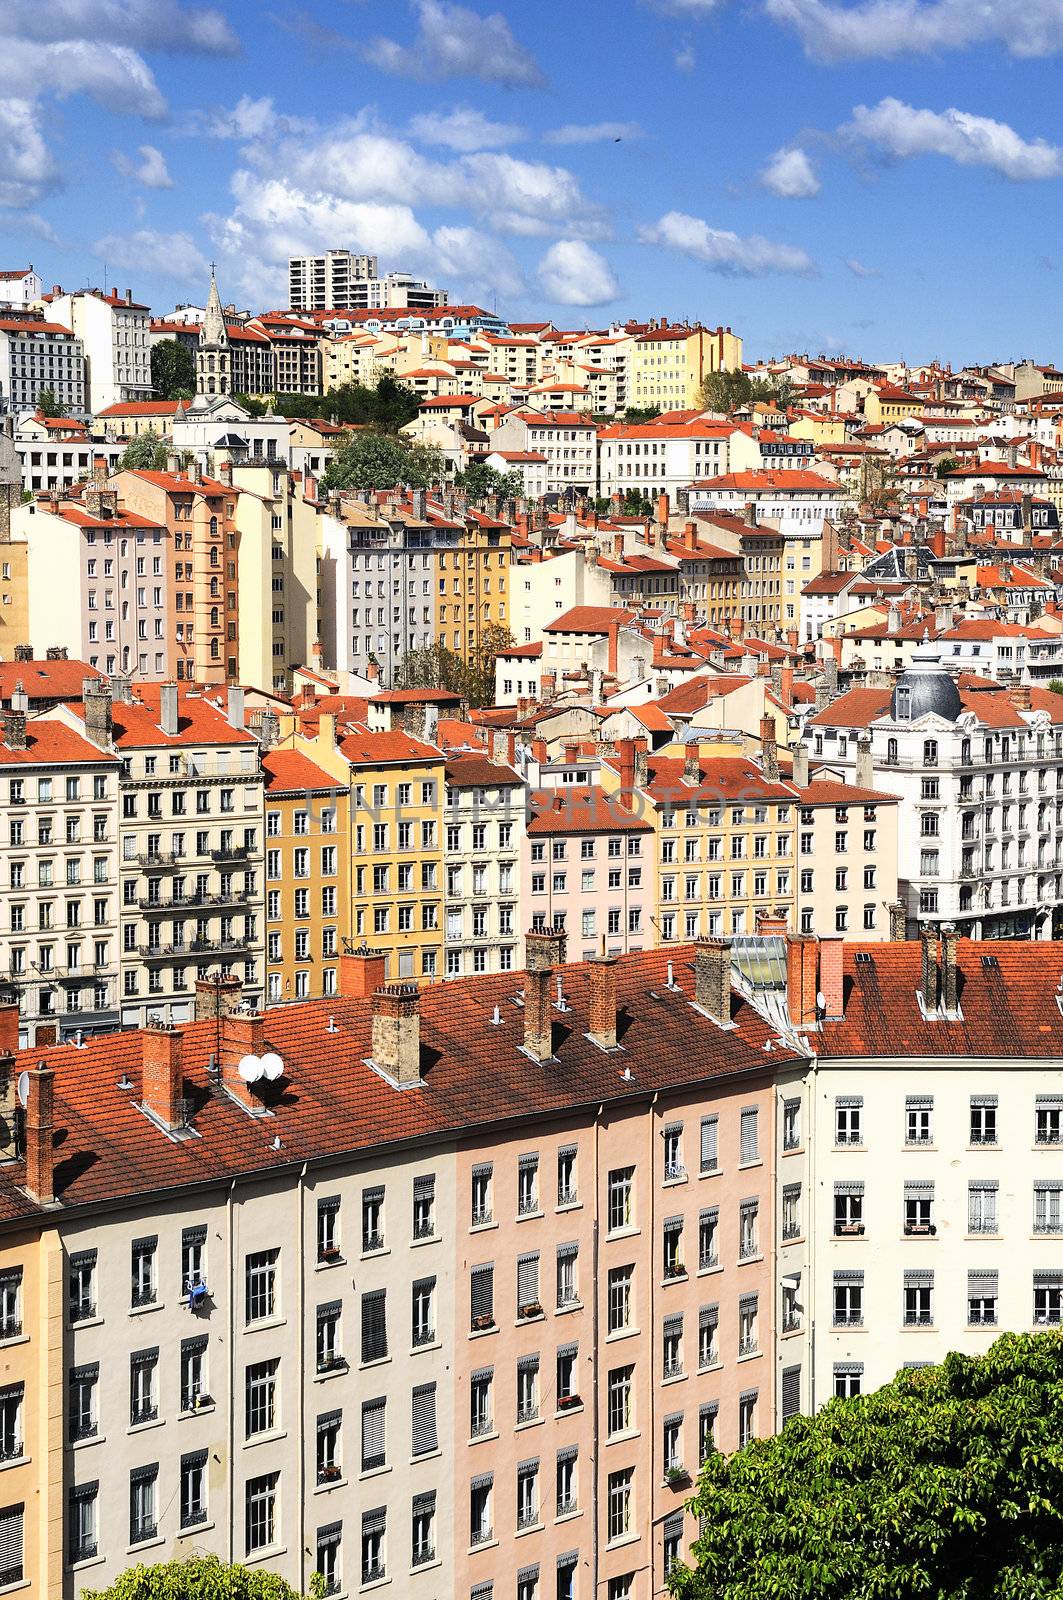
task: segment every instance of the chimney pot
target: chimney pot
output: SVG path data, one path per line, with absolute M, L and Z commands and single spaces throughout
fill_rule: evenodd
M 160 700 L 159 727 L 163 734 L 169 737 L 176 737 L 179 730 L 178 705 L 178 684 L 171 682 L 160 684 Z
M 360 948 L 343 952 L 340 956 L 338 978 L 340 996 L 347 998 L 368 999 L 379 989 L 384 987 L 386 979 L 386 957 L 384 952 L 370 949 L 366 944 Z
M 954 1015 L 958 1010 L 959 1001 L 958 992 L 958 970 L 957 963 L 959 935 L 954 925 L 946 924 L 941 926 L 942 954 L 941 1002 L 946 1014 Z

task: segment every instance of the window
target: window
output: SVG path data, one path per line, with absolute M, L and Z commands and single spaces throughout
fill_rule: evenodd
M 627 1229 L 633 1225 L 633 1199 L 634 1167 L 628 1167 L 610 1171 L 608 1182 L 608 1228 L 610 1233 Z
M 436 1336 L 434 1310 L 434 1295 L 436 1281 L 433 1277 L 415 1281 L 412 1287 L 412 1345 L 416 1347 L 434 1344 Z
M 718 1116 L 712 1115 L 702 1119 L 700 1126 L 700 1170 L 703 1175 L 718 1170 Z
M 836 1363 L 833 1368 L 834 1395 L 838 1398 L 850 1398 L 860 1395 L 862 1387 L 863 1363 Z
M 21 1582 L 23 1578 L 24 1505 L 20 1504 L 0 1509 L 0 1586 Z
M 718 1263 L 718 1207 L 702 1209 L 699 1215 L 699 1270 L 704 1271 L 716 1267 Z
M 386 1399 L 381 1397 L 363 1401 L 361 1413 L 361 1461 L 362 1471 L 371 1471 L 386 1464 Z
M 662 1346 L 662 1370 L 664 1378 L 679 1377 L 683 1372 L 683 1320 L 681 1315 L 674 1315 L 665 1319 L 663 1327 Z
M 342 1475 L 340 1456 L 341 1412 L 335 1411 L 317 1416 L 316 1427 L 316 1477 L 318 1484 L 338 1481 Z
M 911 1270 L 904 1273 L 904 1325 L 931 1325 L 933 1318 L 933 1285 L 934 1275 L 932 1270 Z
M 71 1323 L 86 1321 L 96 1316 L 96 1271 L 97 1253 L 95 1249 L 72 1253 L 69 1259 L 69 1319 Z
M 741 1201 L 739 1209 L 739 1259 L 747 1259 L 758 1255 L 758 1224 L 759 1202 L 755 1197 Z
M 492 1502 L 493 1476 L 490 1472 L 473 1477 L 470 1488 L 470 1543 L 474 1546 L 488 1542 L 492 1537 Z
M 631 1532 L 632 1526 L 634 1468 L 629 1468 L 608 1474 L 608 1537 L 610 1542 L 624 1538 Z
M 800 1122 L 801 1101 L 796 1099 L 792 1099 L 783 1102 L 782 1112 L 783 1146 L 783 1151 L 792 1151 L 799 1148 L 801 1135 Z
M 361 1299 L 361 1361 L 365 1363 L 386 1358 L 388 1353 L 386 1322 L 386 1290 L 363 1292 Z
M 411 1524 L 411 1564 L 415 1567 L 424 1565 L 434 1560 L 436 1552 L 435 1538 L 436 1491 L 427 1491 L 413 1496 Z
M 539 1356 L 535 1354 L 522 1357 L 517 1362 L 517 1422 L 522 1423 L 534 1420 L 538 1417 Z
M 436 1416 L 436 1384 L 432 1382 L 414 1387 L 412 1394 L 412 1433 L 411 1454 L 416 1457 L 434 1453 L 438 1448 L 438 1438 Z
M 609 1269 L 607 1284 L 608 1302 L 608 1332 L 612 1333 L 628 1330 L 631 1325 L 630 1321 L 632 1300 L 633 1265 Z
M 682 1123 L 668 1124 L 663 1130 L 664 1150 L 664 1181 L 673 1181 L 687 1177 L 682 1155 Z
M 864 1233 L 863 1212 L 864 1186 L 863 1181 L 843 1180 L 834 1183 L 834 1231 L 836 1235 L 858 1235 Z
M 972 1095 L 970 1101 L 970 1144 L 981 1144 L 995 1145 L 997 1141 L 997 1111 L 998 1097 L 994 1095 Z
M 471 1227 L 488 1225 L 492 1220 L 491 1194 L 492 1168 L 491 1164 L 481 1164 L 473 1167 L 471 1178 Z
M 362 1249 L 365 1253 L 382 1249 L 384 1245 L 383 1219 L 384 1187 L 375 1187 L 362 1191 Z
M 756 1294 L 741 1296 L 739 1303 L 739 1355 L 753 1354 L 758 1348 L 758 1298 Z
M 156 1464 L 135 1469 L 130 1473 L 130 1504 L 129 1543 L 134 1545 L 155 1537 L 157 1530 L 156 1496 L 158 1471 Z
M 202 1224 L 182 1229 L 182 1293 L 192 1297 L 199 1291 L 205 1292 L 206 1284 L 205 1270 L 206 1228 Z
M 1035 1120 L 1035 1139 L 1037 1144 L 1059 1144 L 1063 1135 L 1063 1096 L 1041 1095 L 1036 1099 Z
M 435 1181 L 433 1174 L 415 1176 L 413 1187 L 413 1236 L 415 1240 L 429 1239 L 434 1236 L 434 1215 Z
M 131 1305 L 135 1308 L 147 1306 L 155 1303 L 157 1296 L 156 1261 L 157 1247 L 157 1235 L 133 1240 L 131 1248 Z
M 756 1437 L 756 1411 L 758 1395 L 756 1390 L 743 1392 L 739 1399 L 739 1448 L 743 1448 Z
M 1040 1234 L 1057 1234 L 1063 1231 L 1063 1185 L 1058 1181 L 1034 1180 L 1034 1232 Z
M 247 1255 L 245 1265 L 245 1317 L 248 1324 L 254 1323 L 275 1316 L 276 1267 L 279 1251 L 273 1249 Z
M 159 1353 L 158 1346 L 132 1353 L 130 1357 L 130 1424 L 134 1426 L 155 1420 L 158 1415 L 158 1396 L 157 1377 Z
M 610 1436 L 630 1431 L 633 1426 L 633 1411 L 632 1407 L 634 1366 L 625 1366 L 610 1371 L 608 1377 L 608 1432 Z
M 783 1185 L 782 1196 L 782 1240 L 787 1241 L 797 1239 L 801 1233 L 801 1184 Z
M 907 1235 L 929 1234 L 934 1232 L 933 1215 L 934 1187 L 933 1182 L 928 1180 L 907 1180 L 904 1186 L 904 1230 Z
M 718 1305 L 702 1306 L 699 1311 L 699 1329 L 698 1366 L 701 1371 L 716 1365 L 719 1361 L 718 1340 Z
M 759 1142 L 758 1108 L 742 1108 L 740 1115 L 740 1148 L 739 1159 L 742 1164 L 755 1162 L 760 1159 Z
M 576 1170 L 577 1146 L 566 1146 L 559 1149 L 557 1159 L 557 1206 L 574 1205 L 577 1199 Z
M 662 1452 L 665 1474 L 682 1472 L 682 1432 L 683 1416 L 681 1412 L 666 1415 L 663 1424 Z
M 247 1481 L 245 1492 L 245 1550 L 248 1555 L 271 1547 L 275 1542 L 275 1532 L 279 1473 L 270 1473 Z
M 716 1425 L 718 1413 L 718 1404 L 714 1401 L 701 1406 L 699 1410 L 699 1428 L 698 1457 L 699 1465 L 703 1465 L 716 1449 Z
M 206 1336 L 198 1336 L 181 1342 L 181 1394 L 180 1405 L 183 1412 L 199 1409 L 210 1402 L 206 1373 L 206 1361 L 208 1341 Z
M 836 1141 L 838 1145 L 857 1145 L 862 1142 L 861 1129 L 861 1118 L 863 1102 L 862 1096 L 838 1096 L 835 1101 L 835 1115 Z
M 20 1458 L 23 1453 L 23 1433 L 22 1418 L 24 1387 L 22 1383 L 0 1386 L 0 1461 L 10 1461 Z
M 538 1154 L 529 1153 L 520 1156 L 518 1164 L 518 1214 L 522 1216 L 537 1213 L 539 1209 L 538 1198 Z
M 470 1279 L 470 1326 L 473 1331 L 482 1331 L 494 1327 L 493 1300 L 494 1269 L 492 1263 L 471 1268 Z
M 994 1326 L 997 1322 L 998 1288 L 998 1274 L 996 1270 L 983 1270 L 969 1269 L 967 1274 L 968 1318 L 970 1326 Z
M 559 1518 L 574 1513 L 578 1506 L 577 1481 L 577 1470 L 578 1454 L 576 1446 L 570 1446 L 558 1450 L 556 1460 L 556 1514 Z
M 905 1142 L 910 1145 L 917 1144 L 930 1144 L 932 1135 L 932 1119 L 933 1101 L 931 1096 L 908 1096 L 906 1100 L 905 1119 Z
M 340 1260 L 339 1231 L 340 1201 L 338 1196 L 320 1198 L 317 1203 L 317 1257 L 319 1262 L 324 1263 Z
M 315 1568 L 324 1581 L 324 1592 L 326 1596 L 338 1593 L 342 1587 L 341 1564 L 341 1545 L 342 1527 L 340 1523 L 334 1523 L 318 1529 L 316 1536 L 316 1547 Z
M 538 1486 L 539 1464 L 538 1458 L 518 1463 L 517 1469 L 517 1529 L 520 1530 L 536 1526 L 539 1520 L 539 1503 Z
M 783 1368 L 781 1386 L 781 1420 L 784 1423 L 801 1411 L 801 1366 Z
M 578 1304 L 577 1264 L 578 1260 L 578 1243 L 572 1242 L 558 1246 L 556 1256 L 556 1273 L 557 1307 L 563 1309 Z
M 316 1366 L 318 1373 L 325 1373 L 343 1368 L 346 1364 L 340 1348 L 341 1302 L 335 1301 L 320 1305 L 316 1309 Z
M 272 1359 L 248 1365 L 245 1370 L 245 1436 L 249 1438 L 265 1432 L 273 1431 L 277 1425 L 276 1414 L 276 1396 L 279 1359 Z
M 71 1368 L 68 1379 L 68 1426 L 70 1443 L 95 1436 L 98 1424 L 97 1401 L 97 1390 L 99 1371 L 98 1362 Z
M 838 1327 L 855 1327 L 862 1326 L 862 1300 L 864 1275 L 862 1270 L 835 1270 L 833 1277 L 833 1326 Z
M 96 1554 L 97 1544 L 96 1504 L 100 1487 L 98 1483 L 76 1483 L 71 1490 L 67 1506 L 67 1553 L 71 1562 L 91 1561 Z
M 1050 1325 L 1059 1327 L 1063 1310 L 1063 1273 L 1051 1271 L 1036 1271 L 1034 1275 L 1034 1297 L 1033 1320 L 1035 1326 Z
M 208 1482 L 206 1449 L 181 1456 L 180 1469 L 180 1526 L 182 1530 L 206 1522 L 208 1514 Z
M 470 1435 L 473 1439 L 493 1432 L 492 1388 L 493 1378 L 493 1368 L 483 1368 L 472 1372 L 470 1380 Z

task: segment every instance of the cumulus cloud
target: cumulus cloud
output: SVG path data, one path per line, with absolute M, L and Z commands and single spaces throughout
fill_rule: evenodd
M 467 292 L 497 294 L 508 298 L 522 293 L 525 287 L 523 275 L 519 265 L 509 250 L 500 242 L 479 230 L 466 226 L 438 227 L 432 235 L 432 251 L 439 277 L 444 280 L 460 282 Z
M 185 6 L 178 0 L 50 0 L 44 5 L 38 0 L 6 0 L 0 18 L 0 32 L 41 44 L 64 41 L 110 42 L 136 49 L 230 55 L 237 53 L 240 44 L 222 13 L 214 7 Z
M 894 58 L 959 50 L 986 43 L 996 43 L 1014 57 L 1045 57 L 1063 50 L 1063 0 L 983 0 L 976 5 L 967 0 L 865 0 L 854 5 L 832 3 L 828 0 L 765 0 L 768 16 L 794 30 L 809 57 L 827 62 Z
M 121 151 L 113 152 L 114 165 L 121 174 L 151 189 L 168 189 L 173 187 L 173 181 L 169 173 L 164 155 L 159 149 L 149 144 L 138 146 L 138 160 Z
M 798 147 L 783 147 L 775 152 L 761 171 L 760 180 L 763 186 L 780 197 L 795 199 L 811 198 L 820 192 L 821 186 L 808 156 L 804 150 Z
M 406 46 L 391 38 L 378 36 L 364 48 L 367 60 L 384 72 L 430 81 L 464 77 L 514 85 L 539 85 L 545 80 L 533 56 L 515 38 L 506 17 L 497 11 L 484 16 L 466 7 L 443 0 L 413 0 L 418 24 L 413 42 Z
M 566 124 L 543 133 L 543 142 L 556 145 L 578 145 L 622 139 L 632 140 L 642 137 L 643 130 L 638 123 L 606 121 L 592 124 Z
M 295 134 L 312 130 L 314 123 L 310 120 L 277 113 L 272 97 L 266 96 L 254 98 L 244 93 L 234 107 L 228 108 L 219 106 L 191 111 L 179 130 L 197 137 L 244 141 L 285 134 Z
M 743 237 L 731 231 L 712 228 L 702 219 L 673 210 L 662 216 L 657 223 L 639 228 L 639 237 L 642 242 L 675 250 L 726 276 L 758 276 L 772 274 L 804 275 L 813 271 L 813 262 L 803 249 L 754 235 Z
M 148 229 L 141 229 L 126 233 L 110 233 L 92 244 L 92 252 L 117 268 L 140 271 L 186 283 L 206 276 L 209 270 L 207 261 L 189 234 L 184 231 L 169 233 Z
M 422 143 L 443 146 L 462 152 L 470 152 L 501 147 L 520 141 L 525 135 L 518 125 L 493 122 L 478 109 L 466 107 L 456 107 L 447 113 L 431 112 L 416 116 L 409 122 L 409 136 Z
M 696 66 L 696 54 L 692 46 L 687 42 L 675 49 L 673 59 L 676 69 L 685 73 L 693 72 Z
M 939 112 L 916 108 L 889 96 L 873 107 L 856 106 L 851 121 L 838 131 L 845 137 L 866 141 L 893 158 L 904 159 L 924 155 L 939 155 L 963 166 L 984 166 L 1015 182 L 1056 178 L 1063 172 L 1063 150 L 1040 138 L 1027 142 L 1006 123 L 952 108 Z
M 15 208 L 33 204 L 55 180 L 56 172 L 40 128 L 36 107 L 31 101 L 13 97 L 0 99 L 0 205 Z
M 845 262 L 847 268 L 856 277 L 862 279 L 875 278 L 881 275 L 880 270 L 865 264 L 856 257 L 848 257 Z
M 581 240 L 563 239 L 557 241 L 544 255 L 538 265 L 538 276 L 548 300 L 570 306 L 598 306 L 614 300 L 619 292 L 619 284 L 608 263 L 603 256 Z

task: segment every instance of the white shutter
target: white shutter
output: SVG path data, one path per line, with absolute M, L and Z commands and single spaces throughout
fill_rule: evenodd
M 23 1529 L 24 1509 L 22 1504 L 0 1510 L 0 1583 L 16 1582 L 22 1578 L 23 1558 Z
M 740 1120 L 740 1161 L 743 1163 L 755 1161 L 759 1155 L 758 1108 L 746 1108 L 741 1111 Z
M 437 1449 L 436 1402 L 436 1385 L 434 1383 L 414 1387 L 412 1399 L 412 1455 L 421 1455 Z

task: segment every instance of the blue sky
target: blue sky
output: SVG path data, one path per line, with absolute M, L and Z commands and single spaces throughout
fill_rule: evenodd
M 914 361 L 1058 357 L 1055 308 L 1063 282 L 1060 103 L 1063 0 L 537 0 L 536 4 L 474 0 L 222 0 L 211 6 L 163 0 L 2 0 L 0 17 L 0 267 L 33 263 L 49 283 L 113 282 L 162 309 L 202 295 L 206 261 L 216 259 L 222 293 L 256 309 L 283 304 L 288 252 L 336 245 L 377 252 L 383 267 L 407 267 L 516 319 L 547 315 L 563 326 L 602 325 L 614 317 L 663 315 L 730 324 L 745 337 L 747 357 L 808 348 Z

